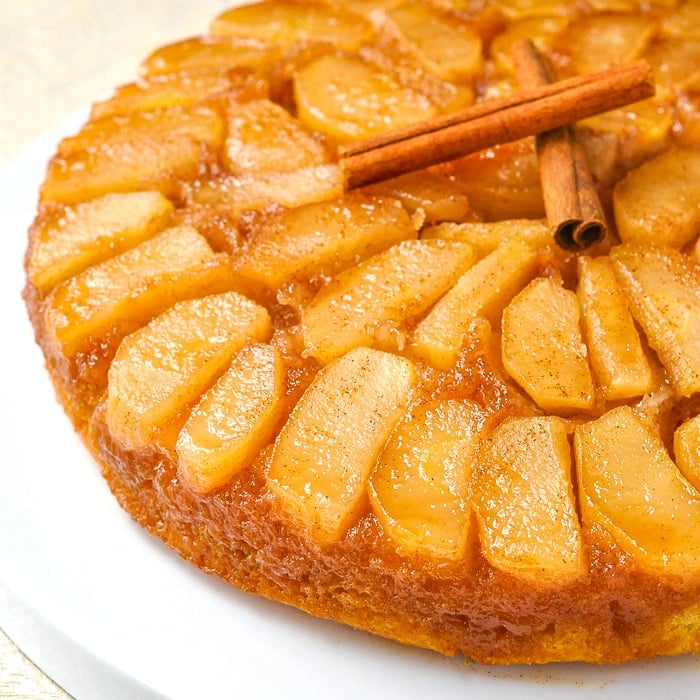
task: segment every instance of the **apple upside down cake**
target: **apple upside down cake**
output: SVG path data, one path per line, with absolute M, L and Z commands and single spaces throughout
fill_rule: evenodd
M 580 660 L 599 663 L 700 651 L 700 3 L 671 0 L 494 0 L 347 0 L 268 0 L 228 10 L 213 20 L 207 34 L 159 48 L 144 60 L 139 78 L 95 105 L 81 131 L 62 140 L 48 166 L 26 256 L 25 302 L 58 397 L 124 509 L 193 564 L 243 589 L 391 639 L 491 664 Z M 547 218 L 542 134 L 510 140 L 357 187 L 348 187 L 338 153 L 353 144 L 522 93 L 512 46 L 526 38 L 548 62 L 557 83 L 645 60 L 655 76 L 654 96 L 586 117 L 566 128 L 585 157 L 608 231 L 578 248 L 560 245 Z

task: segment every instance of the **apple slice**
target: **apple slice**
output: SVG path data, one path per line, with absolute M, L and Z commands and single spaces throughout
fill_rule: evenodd
M 626 63 L 638 58 L 654 36 L 657 26 L 656 20 L 640 13 L 620 14 L 611 12 L 598 14 L 585 15 L 572 22 L 560 33 L 554 46 L 555 50 L 565 55 L 570 63 L 572 72 L 579 74 L 603 70 L 617 64 Z M 591 46 L 596 46 L 595 50 L 591 51 Z
M 700 415 L 686 421 L 675 430 L 673 446 L 676 464 L 683 475 L 696 490 L 700 491 Z
M 272 293 L 294 278 L 306 275 L 335 274 L 347 266 L 361 261 L 401 241 L 417 238 L 417 231 L 400 203 L 393 199 L 351 193 L 341 198 L 284 209 L 278 208 L 258 214 L 253 218 L 247 246 L 236 265 L 236 272 L 254 286 L 262 286 Z
M 68 204 L 73 204 L 100 197 L 106 194 L 157 188 L 167 197 L 175 198 L 178 194 L 178 179 L 193 179 L 207 163 L 213 162 L 213 154 L 186 135 L 175 135 L 158 141 L 144 139 L 137 142 L 126 140 L 116 145 L 110 143 L 72 152 L 66 155 L 55 155 L 49 163 L 46 178 L 41 186 L 40 197 L 42 202 L 52 201 Z
M 306 65 L 297 72 L 294 79 L 294 94 L 300 120 L 309 128 L 328 135 L 334 142 L 341 143 L 366 137 L 426 119 L 436 114 L 437 110 L 426 97 L 402 85 L 395 79 L 372 64 L 354 56 L 335 54 L 328 54 Z
M 223 97 L 232 97 L 241 103 L 247 99 L 262 98 L 268 96 L 268 87 L 265 81 L 255 75 L 253 71 L 247 68 L 229 69 L 225 67 L 212 66 L 194 68 L 144 77 L 136 82 L 126 84 L 116 88 L 113 95 L 102 101 L 92 104 L 91 119 L 97 119 L 178 106 L 183 107 L 190 107 L 208 98 Z
M 224 137 L 224 124 L 220 116 L 214 109 L 201 105 L 195 105 L 190 107 L 175 106 L 154 111 L 136 112 L 88 121 L 77 134 L 63 139 L 58 146 L 58 154 L 65 157 L 73 153 L 94 149 L 96 144 L 100 144 L 101 148 L 118 148 L 120 144 L 127 142 L 137 144 L 144 140 L 155 143 L 162 141 L 167 137 L 182 136 L 205 145 L 214 152 L 221 147 Z
M 225 175 L 202 181 L 195 180 L 190 191 L 189 198 L 191 202 L 228 208 L 233 216 L 237 216 L 246 210 L 261 210 L 275 204 L 291 208 L 305 204 L 340 197 L 343 193 L 343 183 L 342 174 L 337 164 L 324 164 L 290 172 L 282 172 L 250 173 L 239 176 Z
M 646 244 L 623 244 L 612 249 L 610 256 L 612 260 L 616 276 L 627 298 L 633 315 L 644 331 L 651 347 L 655 350 L 666 370 L 676 391 L 684 397 L 700 391 L 700 275 L 700 268 L 674 249 Z
M 533 139 L 521 139 L 514 142 L 499 145 L 439 166 L 439 170 L 453 175 L 456 181 L 464 188 L 473 209 L 486 221 L 497 221 L 507 219 L 542 219 L 545 215 L 538 160 Z
M 654 97 L 617 109 L 592 116 L 579 122 L 581 136 L 588 139 L 586 145 L 591 163 L 592 172 L 606 184 L 616 184 L 620 173 L 656 155 L 667 147 L 676 116 L 668 101 L 660 97 Z M 663 200 L 659 199 L 659 204 L 663 204 Z
M 472 322 L 479 316 L 484 317 L 493 323 L 498 323 L 504 307 L 511 299 L 537 272 L 538 253 L 526 244 L 515 239 L 499 247 L 466 271 L 457 282 L 435 305 L 428 314 L 416 327 L 410 344 L 416 353 L 440 369 L 448 369 L 454 366 Z
M 587 411 L 593 407 L 595 396 L 595 390 L 587 360 L 587 349 L 582 340 L 579 325 L 579 310 L 576 294 L 564 288 L 551 278 L 536 278 L 504 309 L 502 323 L 502 355 L 504 367 L 537 404 L 547 411 L 562 412 Z
M 428 170 L 421 170 L 384 181 L 375 185 L 363 188 L 364 192 L 399 199 L 411 215 L 417 214 L 423 217 L 426 223 L 433 223 L 443 221 L 462 221 L 472 216 L 467 197 L 462 187 L 453 180 Z
M 235 175 L 265 172 L 287 172 L 322 164 L 329 161 L 330 155 L 322 141 L 306 131 L 294 117 L 282 107 L 266 99 L 258 99 L 246 103 L 240 106 L 231 113 L 228 120 L 228 129 L 223 154 L 223 161 L 229 172 Z
M 150 112 L 138 112 L 124 116 L 107 117 L 88 123 L 78 135 L 62 140 L 56 155 L 50 161 L 46 177 L 41 189 L 41 198 L 70 204 L 95 198 L 111 192 L 123 192 L 147 189 L 158 189 L 170 198 L 179 194 L 178 179 L 192 179 L 201 174 L 203 167 L 214 164 L 224 136 L 224 123 L 216 111 L 203 106 L 196 106 L 191 108 L 176 107 Z
M 674 99 L 683 91 L 695 85 L 700 77 L 700 38 L 696 35 L 661 38 L 651 44 L 645 52 L 643 57 L 650 63 L 655 79 L 657 94 L 668 99 Z
M 456 560 L 465 556 L 471 513 L 468 497 L 468 488 L 472 469 L 486 415 L 482 408 L 469 400 L 433 400 L 418 405 L 405 415 L 392 434 L 370 479 L 369 496 L 373 509 L 387 533 L 401 549 L 433 557 Z
M 340 6 L 332 6 L 322 2 L 311 2 L 299 3 L 286 0 L 265 0 L 225 11 L 212 22 L 210 31 L 213 36 L 235 37 L 241 39 L 256 39 L 287 47 L 300 43 L 318 42 L 331 44 L 339 48 L 350 51 L 357 49 L 364 42 L 370 39 L 373 33 L 372 26 L 365 18 Z
M 548 51 L 559 33 L 566 27 L 568 21 L 565 17 L 545 16 L 539 17 L 530 17 L 509 22 L 505 28 L 495 36 L 489 47 L 489 54 L 500 71 L 508 76 L 514 74 L 514 66 L 511 54 L 511 45 L 517 41 L 524 39 L 532 40 L 541 51 Z
M 302 314 L 302 334 L 308 354 L 326 364 L 356 346 L 378 346 L 388 349 L 400 349 L 405 341 L 405 323 L 423 313 L 455 283 L 459 277 L 474 261 L 473 250 L 465 244 L 435 240 L 427 241 L 416 240 L 402 242 L 341 273 L 319 292 Z
M 406 3 L 386 12 L 388 19 L 400 32 L 402 40 L 428 71 L 436 74 L 447 81 L 462 82 L 470 80 L 481 70 L 483 63 L 481 38 L 471 23 L 460 21 L 457 16 L 444 14 L 439 10 L 422 3 Z
M 581 497 L 582 516 L 585 524 L 601 523 L 626 551 L 633 555 L 639 568 L 657 574 L 665 574 L 685 578 L 700 573 L 700 494 L 683 478 L 659 439 L 627 405 L 609 411 L 600 418 L 576 427 L 574 442 Z
M 615 219 L 622 242 L 657 243 L 679 249 L 697 237 L 700 232 L 700 151 L 676 148 L 664 152 L 631 171 L 615 187 L 613 199 Z
M 107 408 L 106 419 L 111 433 L 124 449 L 144 448 L 152 442 L 157 432 L 180 412 L 201 396 L 224 370 L 233 356 L 249 339 L 264 341 L 271 335 L 271 320 L 265 309 L 234 291 L 221 294 L 179 302 L 145 326 L 125 338 L 120 345 L 108 372 Z
M 253 344 L 243 348 L 234 357 L 229 368 L 202 397 L 191 413 L 179 434 L 176 445 L 179 475 L 197 492 L 207 493 L 226 484 L 238 473 L 250 464 L 274 435 L 282 412 L 285 383 L 285 366 L 280 352 L 275 346 L 264 344 Z
M 472 502 L 478 521 L 483 555 L 494 567 L 521 579 L 536 582 L 538 586 L 547 585 L 562 587 L 574 582 L 587 572 L 571 477 L 571 455 L 566 421 L 556 416 L 524 418 L 508 418 L 483 442 L 472 480 Z
M 205 239 L 189 226 L 170 229 L 113 258 L 92 267 L 56 286 L 48 296 L 44 318 L 52 355 L 70 357 L 86 342 L 111 334 L 110 341 L 116 344 L 121 337 L 177 301 L 191 296 L 215 292 L 231 286 L 230 259 L 225 255 L 214 254 Z
M 301 527 L 320 543 L 328 544 L 339 540 L 366 507 L 368 479 L 387 438 L 405 410 L 412 389 L 418 380 L 412 362 L 399 356 L 367 348 L 356 348 L 320 371 L 296 405 L 276 441 L 267 476 L 268 487 L 278 497 L 283 508 L 294 516 Z
M 514 239 L 518 240 L 535 249 L 543 248 L 553 243 L 552 233 L 544 219 L 508 219 L 500 221 L 484 222 L 469 222 L 457 223 L 450 221 L 427 227 L 421 231 L 421 239 L 436 238 L 444 240 L 462 241 L 472 246 L 480 258 L 495 250 L 500 246 Z
M 651 391 L 654 384 L 653 372 L 642 347 L 640 336 L 635 326 L 625 297 L 618 283 L 610 260 L 606 257 L 591 258 L 582 255 L 578 260 L 579 281 L 577 294 L 583 318 L 587 343 L 590 352 L 591 364 L 600 385 L 608 400 L 620 400 L 642 395 Z
M 566 16 L 571 12 L 571 8 L 569 4 L 560 0 L 500 0 L 498 4 L 498 8 L 508 20 L 518 20 L 537 17 L 547 17 Z
M 31 283 L 40 290 L 45 292 L 90 266 L 101 262 L 134 246 L 163 229 L 174 208 L 171 202 L 158 192 L 148 191 L 120 194 L 109 194 L 95 200 L 69 207 L 61 207 L 46 218 L 39 218 L 32 228 L 27 259 L 27 270 Z
M 283 53 L 281 48 L 261 41 L 238 40 L 233 37 L 220 37 L 206 36 L 186 39 L 161 47 L 148 56 L 142 64 L 141 71 L 146 77 L 167 73 L 174 73 L 184 70 L 207 68 L 221 68 L 230 69 L 238 67 L 261 69 L 282 58 Z

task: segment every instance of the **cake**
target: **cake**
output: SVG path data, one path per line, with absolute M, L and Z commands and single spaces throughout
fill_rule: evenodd
M 700 6 L 681 2 L 523 0 L 402 2 L 398 0 L 268 0 L 223 12 L 206 34 L 159 48 L 144 60 L 139 78 L 95 105 L 80 132 L 62 140 L 47 169 L 27 249 L 24 298 L 56 394 L 124 510 L 192 564 L 242 589 L 384 637 L 487 664 L 573 662 L 610 663 L 700 651 L 700 117 Z M 357 188 L 347 188 L 338 154 L 349 144 L 519 93 L 511 45 L 529 38 L 563 79 L 645 59 L 654 71 L 654 97 L 578 121 L 576 128 L 607 223 L 607 236 L 572 250 L 555 241 L 545 211 L 537 138 L 523 138 Z

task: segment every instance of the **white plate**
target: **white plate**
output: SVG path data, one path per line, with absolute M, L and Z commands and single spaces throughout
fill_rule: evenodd
M 121 510 L 57 404 L 19 296 L 23 283 L 22 261 L 27 229 L 33 215 L 38 185 L 58 137 L 76 127 L 84 115 L 79 115 L 33 144 L 0 178 L 0 204 L 4 250 L 0 258 L 3 335 L 0 363 L 0 624 L 36 662 L 78 699 L 167 697 L 172 699 L 263 698 L 401 698 L 561 698 L 628 698 L 637 691 L 647 698 L 695 699 L 700 681 L 700 659 L 684 657 L 620 666 L 553 665 L 546 667 L 485 668 L 385 641 L 240 592 L 224 585 L 187 564 L 140 528 Z

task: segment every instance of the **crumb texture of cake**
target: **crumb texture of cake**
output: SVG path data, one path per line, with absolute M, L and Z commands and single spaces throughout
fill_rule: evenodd
M 143 526 L 196 566 L 246 590 L 394 640 L 493 665 L 574 661 L 605 663 L 700 652 L 700 13 L 694 1 L 532 0 L 264 0 L 231 8 L 212 20 L 207 34 L 180 39 L 145 56 L 140 75 L 94 106 L 85 125 L 60 143 L 46 170 L 25 256 L 27 310 L 58 397 L 122 506 Z M 655 96 L 584 119 L 576 125 L 607 220 L 607 235 L 584 251 L 565 250 L 556 243 L 546 217 L 536 139 L 524 138 L 347 192 L 338 152 L 347 144 L 519 91 L 511 45 L 529 38 L 563 79 L 645 59 L 655 71 Z

